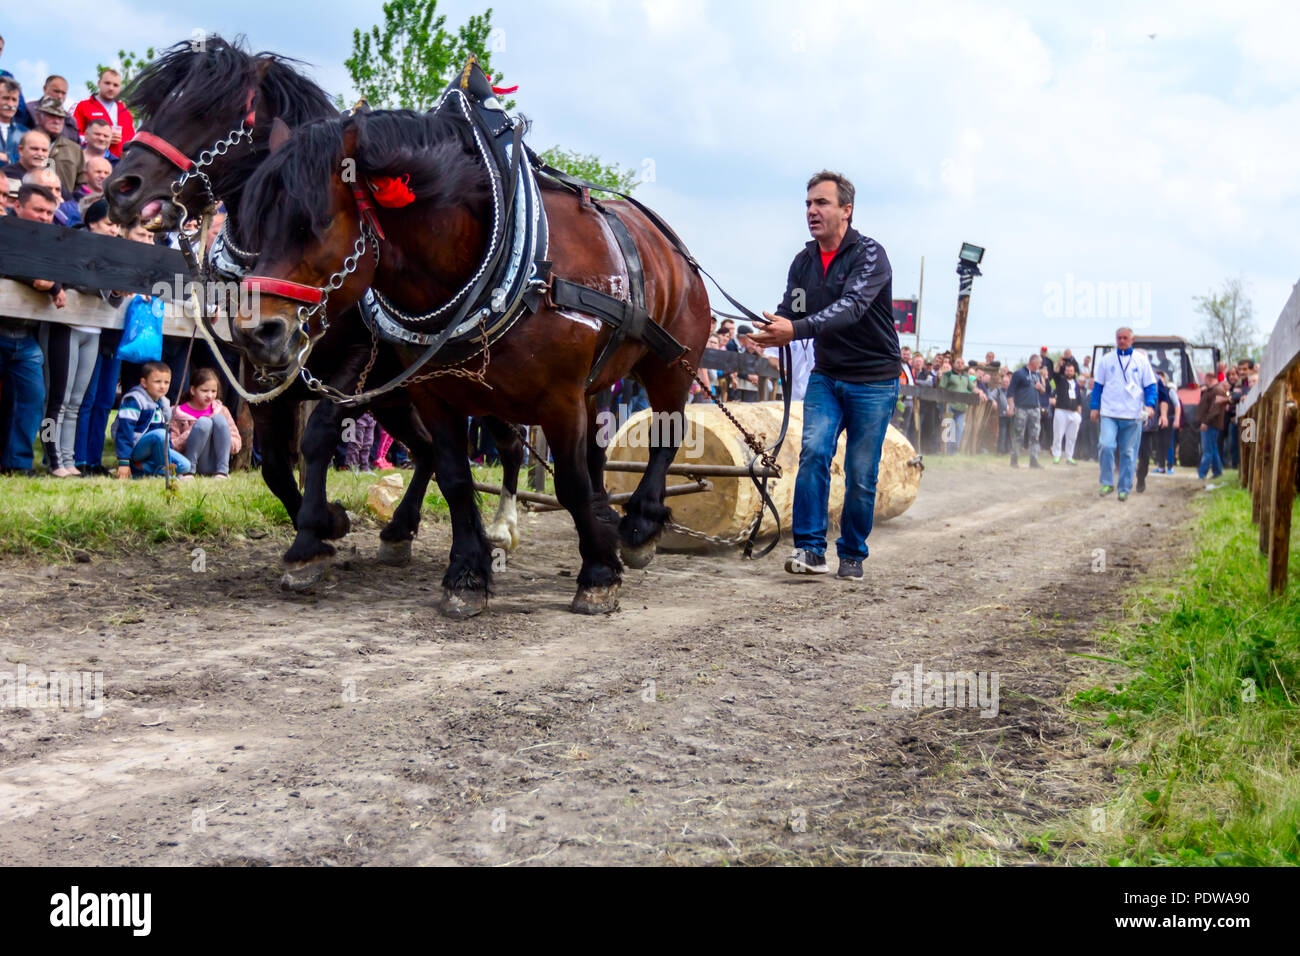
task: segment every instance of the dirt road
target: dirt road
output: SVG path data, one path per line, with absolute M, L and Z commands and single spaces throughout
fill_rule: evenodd
M 731 557 L 659 555 L 648 570 L 627 573 L 618 614 L 593 620 L 566 612 L 578 564 L 576 540 L 566 515 L 523 517 L 523 540 L 485 617 L 451 625 L 433 611 L 448 541 L 446 525 L 426 525 L 411 568 L 395 571 L 374 565 L 375 532 L 353 536 L 358 551 L 313 595 L 294 598 L 277 590 L 279 541 L 268 539 L 209 548 L 201 573 L 189 547 L 57 567 L 7 558 L 0 565 L 0 672 L 102 671 L 107 700 L 97 719 L 71 707 L 0 708 L 0 854 L 9 862 L 75 864 L 402 864 L 813 862 L 942 862 L 964 840 L 1019 860 L 1030 852 L 985 831 L 989 823 L 1009 816 L 1044 821 L 1085 808 L 1099 782 L 1098 751 L 1071 728 L 1058 709 L 1067 682 L 1094 667 L 1085 635 L 1094 617 L 1117 606 L 1119 591 L 1171 541 L 1199 485 L 1189 478 L 1152 476 L 1148 492 L 1124 504 L 1095 498 L 1095 465 L 1017 472 L 992 462 L 930 469 L 911 510 L 874 531 L 865 581 L 794 577 L 780 570 L 785 546 L 755 566 Z M 917 670 L 998 674 L 998 708 L 891 706 Z

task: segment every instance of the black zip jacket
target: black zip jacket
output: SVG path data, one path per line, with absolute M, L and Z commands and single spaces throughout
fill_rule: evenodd
M 888 381 L 898 378 L 901 366 L 901 353 L 892 312 L 892 271 L 883 246 L 849 228 L 824 276 L 817 241 L 810 241 L 792 262 L 788 276 L 786 293 L 775 313 L 792 321 L 795 339 L 815 338 L 815 370 L 840 381 L 855 383 Z
M 1054 396 L 1056 400 L 1055 409 L 1066 411 L 1080 411 L 1084 397 L 1083 390 L 1077 379 L 1067 379 L 1062 368 L 1052 379 L 1054 386 Z M 1068 382 L 1073 381 L 1075 388 L 1075 397 L 1070 399 Z

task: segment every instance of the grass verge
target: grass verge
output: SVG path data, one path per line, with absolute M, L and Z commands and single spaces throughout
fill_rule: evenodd
M 168 541 L 230 538 L 236 535 L 259 536 L 293 527 L 282 505 L 266 487 L 259 472 L 241 472 L 224 481 L 201 477 L 173 484 L 168 494 L 161 479 L 119 480 L 101 478 L 0 477 L 0 553 L 34 555 L 68 559 L 83 551 L 120 553 Z M 369 475 L 334 471 L 328 477 L 328 498 L 340 501 L 351 513 L 378 521 L 365 505 L 368 490 L 384 473 Z M 448 506 L 433 483 L 424 501 L 425 516 L 448 515 Z M 475 480 L 500 484 L 501 468 L 474 468 Z M 483 494 L 482 506 L 486 514 L 495 509 L 496 498 Z M 405 486 L 411 472 L 401 472 Z
M 1132 595 L 1123 618 L 1101 635 L 1101 653 L 1126 672 L 1119 680 L 1075 694 L 1070 708 L 1108 744 L 1118 763 L 1115 796 L 1063 831 L 1045 835 L 1039 845 L 1064 846 L 1053 855 L 1060 863 L 1126 865 L 1300 865 L 1300 616 L 1300 544 L 1293 533 L 1287 595 L 1268 597 L 1266 562 L 1259 553 L 1249 494 L 1235 484 L 1197 501 L 1193 540 L 1197 550 L 1181 566 L 1159 569 Z

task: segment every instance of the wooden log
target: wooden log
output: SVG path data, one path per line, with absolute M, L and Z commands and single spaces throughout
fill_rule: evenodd
M 1278 423 L 1275 431 L 1274 464 L 1271 480 L 1273 491 L 1272 521 L 1269 530 L 1268 550 L 1269 588 L 1271 593 L 1281 595 L 1286 589 L 1291 528 L 1292 507 L 1295 495 L 1297 457 L 1300 452 L 1300 426 L 1297 422 L 1297 406 L 1296 397 L 1300 396 L 1300 366 L 1290 372 L 1290 388 L 1280 389 Z
M 753 483 L 747 477 L 715 477 L 712 492 L 687 496 L 673 506 L 674 520 L 688 528 L 728 539 L 745 531 L 758 513 L 761 499 Z M 675 462 L 681 465 L 719 465 L 744 470 L 754 455 L 737 429 L 713 405 L 693 404 L 686 406 L 683 441 Z M 915 451 L 899 431 L 890 426 L 882 451 L 875 506 L 875 520 L 883 521 L 903 513 L 916 497 L 922 471 Z M 651 445 L 668 438 L 666 429 L 683 427 L 681 420 L 654 418 L 649 410 L 632 415 L 606 447 L 609 462 L 646 462 Z M 781 516 L 781 528 L 789 531 L 803 422 L 803 403 L 793 402 L 785 441 L 777 461 L 784 477 L 768 482 L 768 491 Z M 782 416 L 781 402 L 732 404 L 728 409 L 766 448 L 777 438 Z M 845 438 L 842 434 L 832 466 L 829 508 L 831 522 L 837 521 L 843 507 Z M 667 550 L 701 550 L 711 547 L 707 542 L 666 531 L 660 543 Z M 638 474 L 608 469 L 605 480 L 611 493 L 630 492 L 639 480 Z M 770 513 L 764 513 L 759 534 L 773 534 L 776 528 Z

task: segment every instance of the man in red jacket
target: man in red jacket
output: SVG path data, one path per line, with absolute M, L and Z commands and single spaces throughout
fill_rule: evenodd
M 120 158 L 122 145 L 132 139 L 135 133 L 133 117 L 129 109 L 118 100 L 122 85 L 120 73 L 110 68 L 103 71 L 99 78 L 97 95 L 86 99 L 77 104 L 73 115 L 80 133 L 84 139 L 87 124 L 91 119 L 102 118 L 108 122 L 112 130 L 112 136 L 108 152 L 115 159 Z

